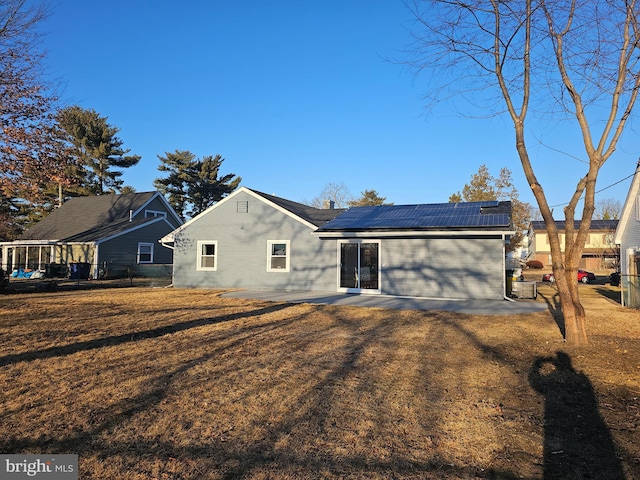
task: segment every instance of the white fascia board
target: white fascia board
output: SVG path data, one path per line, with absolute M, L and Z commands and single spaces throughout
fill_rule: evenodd
M 93 242 L 77 242 L 80 243 L 94 243 L 97 245 L 113 239 L 130 233 L 158 222 L 163 221 L 173 228 L 173 226 L 166 218 L 162 217 L 156 217 L 149 221 L 118 233 L 98 240 Z M 71 244 L 76 242 L 64 242 Z
M 628 224 L 632 221 L 631 215 L 635 204 L 640 193 L 640 167 L 637 168 L 627 195 L 616 231 L 614 235 L 614 244 L 620 245 L 622 241 L 622 235 Z
M 312 235 L 327 238 L 379 238 L 402 237 L 425 237 L 460 236 L 502 236 L 515 234 L 515 231 L 488 231 L 484 230 L 480 231 L 467 230 L 455 231 L 427 231 L 413 230 L 411 231 L 368 231 L 348 232 L 344 231 L 328 232 L 312 232 Z
M 298 216 L 292 212 L 269 200 L 250 190 L 251 189 L 246 189 L 246 193 L 250 195 L 284 214 L 301 223 L 311 229 L 315 230 L 319 227 L 311 223 Z
M 157 198 L 159 198 L 171 214 L 178 220 L 180 225 L 184 223 L 180 216 L 177 213 L 162 194 L 159 192 L 155 192 L 155 194 L 137 210 L 133 212 L 132 216 L 136 216 L 140 213 L 144 211 L 144 210 L 151 202 Z
M 245 193 L 254 198 L 268 205 L 298 221 L 313 230 L 318 229 L 317 225 L 312 224 L 278 205 L 263 197 L 246 187 L 242 186 L 235 190 L 229 195 L 216 203 L 171 232 L 161 239 L 161 243 L 174 243 L 175 235 L 184 229 L 192 223 L 200 219 L 200 217 L 207 215 L 211 211 L 229 201 L 241 193 Z
M 191 224 L 195 222 L 216 208 L 220 205 L 225 203 L 230 200 L 241 192 L 252 193 L 245 187 L 239 187 L 226 197 L 209 207 L 194 217 L 190 219 L 174 230 L 161 239 L 161 242 L 165 242 L 169 243 L 174 241 L 175 235 L 184 229 Z

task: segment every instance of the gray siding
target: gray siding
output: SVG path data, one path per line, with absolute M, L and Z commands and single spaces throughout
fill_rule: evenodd
M 220 203 L 176 233 L 174 256 L 174 286 L 181 288 L 227 288 L 232 287 L 295 290 L 313 290 L 336 291 L 336 243 L 323 241 L 311 235 L 314 229 L 289 216 L 278 209 L 246 193 L 240 193 Z M 290 240 L 290 272 L 267 272 L 267 240 Z M 217 271 L 197 271 L 197 240 L 217 241 Z M 248 202 L 248 213 L 239 213 L 237 207 L 238 202 Z
M 383 294 L 444 298 L 503 299 L 504 285 L 504 263 L 503 241 L 501 237 L 491 238 L 478 237 L 474 238 L 425 238 L 383 239 L 381 247 L 382 253 L 381 286 Z
M 151 224 L 99 244 L 98 251 L 98 264 L 101 268 L 104 262 L 120 265 L 135 265 L 137 261 L 138 243 L 154 243 L 153 263 L 158 264 L 171 264 L 173 260 L 173 251 L 159 243 L 159 239 L 172 231 L 171 225 L 164 221 L 158 221 Z
M 627 223 L 624 226 L 621 237 L 621 249 L 620 253 L 621 271 L 623 274 L 634 273 L 634 269 L 629 260 L 629 250 L 632 250 L 640 248 L 640 225 L 638 208 L 640 203 L 640 193 L 637 196 L 631 199 L 631 208 Z
M 338 287 L 338 241 L 335 237 L 322 239 L 311 234 L 315 229 L 247 192 L 239 192 L 199 216 L 175 233 L 174 268 L 173 285 L 179 288 L 237 288 L 336 291 Z M 504 264 L 504 240 L 500 234 L 489 236 L 461 237 L 394 238 L 370 239 L 380 240 L 381 256 L 381 293 L 389 295 L 430 297 L 438 298 L 503 299 L 505 279 Z M 290 242 L 290 272 L 267 272 L 267 244 L 268 240 L 286 240 Z M 216 242 L 217 269 L 213 271 L 198 270 L 198 241 Z M 245 214 L 238 211 L 238 202 L 248 202 L 248 210 Z

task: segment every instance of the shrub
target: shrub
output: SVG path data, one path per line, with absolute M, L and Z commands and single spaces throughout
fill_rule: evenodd
M 527 262 L 526 263 L 526 267 L 532 269 L 540 269 L 544 268 L 544 266 L 542 262 L 537 260 L 531 260 Z

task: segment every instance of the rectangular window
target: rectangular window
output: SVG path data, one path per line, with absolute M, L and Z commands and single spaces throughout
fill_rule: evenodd
M 215 271 L 217 268 L 217 241 L 197 241 L 198 256 L 197 265 L 197 270 L 211 271 Z
M 289 272 L 290 252 L 290 240 L 271 240 L 267 242 L 267 272 Z
M 147 218 L 162 217 L 167 218 L 167 213 L 162 211 L 146 210 L 145 211 L 145 218 Z
M 149 263 L 153 263 L 153 256 L 154 244 L 150 243 L 138 243 L 137 262 L 138 264 Z

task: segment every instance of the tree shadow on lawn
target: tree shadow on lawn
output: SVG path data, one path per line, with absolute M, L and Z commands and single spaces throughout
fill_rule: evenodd
M 213 343 L 211 350 L 154 377 L 140 394 L 118 401 L 91 414 L 88 428 L 65 435 L 56 435 L 55 430 L 47 437 L 14 436 L 0 440 L 0 451 L 11 452 L 31 451 L 72 452 L 80 455 L 82 472 L 83 458 L 96 456 L 108 465 L 110 460 L 122 468 L 121 476 L 151 475 L 151 468 L 165 468 L 172 461 L 190 470 L 176 475 L 181 478 L 245 478 L 262 475 L 266 478 L 314 478 L 321 473 L 334 478 L 352 475 L 371 478 L 405 477 L 422 478 L 489 478 L 511 480 L 523 477 L 510 472 L 452 464 L 431 453 L 429 458 L 418 460 L 408 453 L 396 452 L 390 447 L 388 456 L 367 450 L 368 446 L 387 449 L 385 442 L 403 441 L 401 428 L 396 432 L 384 430 L 384 442 L 369 437 L 356 448 L 349 448 L 350 432 L 341 432 L 341 415 L 353 415 L 348 406 L 357 399 L 377 407 L 365 411 L 374 425 L 378 416 L 389 421 L 386 409 L 396 400 L 393 379 L 390 386 L 377 384 L 376 380 L 383 366 L 370 359 L 378 348 L 394 351 L 401 339 L 402 322 L 383 321 L 371 322 L 366 317 L 355 320 L 335 314 L 335 322 L 328 327 L 322 326 L 295 345 L 294 360 L 288 367 L 293 369 L 302 359 L 311 365 L 304 388 L 287 400 L 276 418 L 270 418 L 269 413 L 256 410 L 252 423 L 265 434 L 249 441 L 236 428 L 226 435 L 210 436 L 207 442 L 196 436 L 188 443 L 166 439 L 144 434 L 145 422 L 153 422 L 156 415 L 167 415 L 164 400 L 186 386 L 181 381 L 188 372 L 207 362 L 215 366 L 225 354 L 233 356 L 244 351 L 245 357 L 227 363 L 208 380 L 213 383 L 228 376 L 242 378 L 237 370 L 254 367 L 247 349 L 247 338 L 260 340 L 257 346 L 262 352 L 277 343 L 272 361 L 286 352 L 291 328 L 311 312 L 258 326 L 250 335 L 245 327 L 224 332 L 224 339 L 232 341 L 223 346 Z M 242 391 L 242 397 L 253 399 L 259 394 L 258 388 L 278 390 L 274 388 L 284 377 L 277 377 L 271 385 L 267 377 L 262 384 L 254 382 Z M 283 449 L 282 441 L 290 437 L 309 442 Z M 181 329 L 214 322 L 208 319 L 178 324 Z M 314 351 L 326 338 L 337 338 L 341 342 Z M 417 389 L 423 392 L 432 382 L 427 374 Z M 262 313 L 273 313 L 290 305 L 276 305 Z M 330 328 L 343 336 L 323 336 L 325 328 Z M 434 425 L 440 412 L 434 407 L 432 421 Z M 199 389 L 186 392 L 188 397 L 197 396 Z M 93 478 L 94 472 L 86 471 L 81 475 Z M 157 337 L 163 330 L 146 332 Z M 124 338 L 116 337 L 119 343 L 127 343 Z M 137 427 L 129 434 L 132 421 Z M 403 366 L 404 360 L 391 357 Z M 332 448 L 337 441 L 342 448 Z M 99 348 L 91 343 L 87 348 Z M 424 355 L 421 350 L 413 355 Z M 286 358 L 278 360 L 285 364 Z
M 574 370 L 571 358 L 567 353 L 559 351 L 555 357 L 539 357 L 535 359 L 528 373 L 528 382 L 534 390 L 544 396 L 544 480 L 592 479 L 625 480 L 622 464 L 616 453 L 616 447 L 608 427 L 599 412 L 597 397 L 588 375 Z M 509 365 L 516 365 L 518 360 L 512 359 L 501 350 L 483 343 L 473 333 L 453 321 L 451 325 L 467 336 L 486 355 L 502 363 Z
M 538 295 L 542 297 L 548 307 L 549 311 L 557 325 L 563 338 L 566 338 L 566 330 L 561 306 L 559 296 L 557 292 L 553 287 L 549 289 L 554 295 L 546 294 L 538 289 Z
M 142 331 L 130 332 L 119 335 L 114 335 L 76 343 L 16 354 L 6 355 L 0 358 L 0 367 L 21 362 L 71 355 L 79 352 L 131 343 L 143 340 L 157 338 L 199 327 L 238 320 L 244 318 L 269 314 L 283 310 L 292 306 L 287 304 L 274 304 L 263 308 L 214 317 L 187 321 Z
M 534 389 L 544 396 L 544 479 L 598 479 L 621 480 L 625 479 L 621 463 L 616 454 L 616 448 L 608 428 L 599 412 L 597 399 L 592 385 L 587 375 L 575 371 L 570 356 L 563 352 L 557 352 L 555 357 L 540 357 L 535 360 L 529 373 L 529 382 Z
M 307 378 L 308 384 L 266 428 L 267 415 L 259 412 L 253 421 L 262 422 L 265 433 L 261 438 L 247 442 L 240 434 L 230 434 L 229 438 L 210 438 L 210 442 L 193 441 L 187 444 L 132 434 L 124 441 L 111 433 L 128 425 L 137 414 L 153 416 L 171 388 L 184 388 L 179 378 L 203 363 L 216 362 L 224 352 L 233 356 L 246 347 L 246 339 L 263 336 L 257 348 L 268 351 L 274 341 L 285 345 L 274 348 L 276 356 L 285 353 L 290 328 L 311 313 L 307 313 L 258 326 L 247 336 L 247 327 L 224 333 L 231 343 L 217 347 L 213 344 L 211 350 L 154 377 L 141 394 L 115 403 L 99 412 L 92 428 L 58 438 L 15 438 L 0 440 L 0 451 L 11 452 L 42 450 L 50 452 L 74 452 L 84 456 L 97 455 L 100 459 L 120 458 L 128 475 L 151 474 L 144 462 L 167 463 L 171 459 L 191 468 L 190 475 L 177 475 L 186 478 L 198 478 L 197 472 L 202 472 L 201 478 L 236 479 L 262 474 L 264 478 L 277 477 L 284 472 L 283 478 L 310 478 L 323 472 L 330 477 L 350 476 L 381 478 L 395 477 L 430 478 L 487 478 L 509 480 L 521 478 L 520 473 L 497 469 L 482 469 L 446 462 L 436 455 L 419 461 L 407 454 L 392 452 L 387 456 L 350 449 L 330 451 L 323 448 L 335 440 L 336 405 L 343 405 L 344 383 L 355 384 L 355 397 L 368 401 L 372 396 L 380 395 L 380 409 L 388 408 L 392 401 L 389 392 L 379 394 L 376 380 L 378 371 L 365 361 L 369 351 L 380 348 L 381 342 L 401 341 L 402 322 L 379 321 L 377 325 L 336 315 L 335 327 L 347 337 L 343 344 L 327 347 L 313 355 L 311 347 L 326 337 L 313 338 L 313 333 L 291 348 L 312 367 Z M 573 370 L 567 355 L 558 353 L 557 358 L 540 358 L 535 361 L 528 376 L 531 385 L 545 397 L 545 478 L 625 478 L 616 474 L 621 471 L 607 428 L 599 416 L 593 390 L 587 378 Z M 168 327 L 148 330 L 142 338 L 156 338 L 175 331 L 263 314 L 274 313 L 292 306 L 284 304 L 211 319 L 202 319 L 176 324 L 173 331 L 165 331 Z M 442 325 L 462 333 L 484 354 L 507 365 L 518 364 L 498 348 L 484 344 L 473 334 L 449 316 L 443 316 Z M 36 358 L 47 358 L 105 346 L 124 344 L 131 341 L 129 334 L 97 340 L 104 343 L 80 342 L 73 351 L 63 351 Z M 558 464 L 555 447 L 557 438 L 570 443 L 571 461 Z M 231 360 L 216 374 L 219 378 L 238 374 L 238 369 L 252 365 L 247 355 L 243 365 Z M 596 421 L 595 435 L 574 435 L 573 431 L 585 424 L 574 415 L 586 415 L 585 422 Z M 311 444 L 294 449 L 282 447 L 283 439 L 296 436 L 308 439 Z M 587 452 L 605 460 L 606 472 L 584 456 Z M 258 390 L 246 389 L 242 393 L 250 399 L 258 394 Z M 423 377 L 421 387 L 428 387 L 433 380 L 428 374 Z M 554 376 L 543 371 L 551 365 L 560 373 Z M 435 428 L 438 411 L 434 408 L 431 428 Z M 274 386 L 267 383 L 253 387 L 268 389 Z M 584 465 L 601 475 L 590 476 Z M 554 399 L 558 390 L 562 401 Z M 283 380 L 275 377 L 274 385 Z

